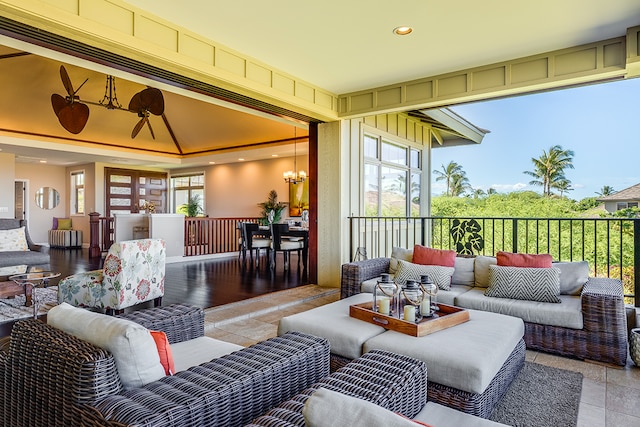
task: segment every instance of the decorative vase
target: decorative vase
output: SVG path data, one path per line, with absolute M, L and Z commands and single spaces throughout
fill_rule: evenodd
M 640 367 L 640 328 L 635 328 L 631 330 L 629 338 L 630 355 L 635 364 Z

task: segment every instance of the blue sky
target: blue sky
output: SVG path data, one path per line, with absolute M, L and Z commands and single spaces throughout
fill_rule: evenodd
M 633 185 L 640 183 L 640 169 L 638 165 L 640 158 L 640 78 L 628 80 L 470 104 L 450 107 L 457 113 L 477 126 L 491 131 L 479 145 L 434 149 L 432 153 L 432 191 L 434 195 L 442 194 L 446 188 L 442 182 L 436 182 L 433 170 L 454 161 L 461 165 L 466 173 L 472 187 L 487 190 L 490 186 L 501 192 L 520 190 L 533 190 L 541 193 L 541 187 L 528 186 L 531 177 L 522 172 L 533 169 L 531 157 L 539 157 L 543 151 L 557 144 L 574 152 L 574 169 L 565 169 L 565 175 L 572 183 L 574 190 L 567 193 L 568 197 L 578 200 L 596 195 L 606 184 L 618 191 Z

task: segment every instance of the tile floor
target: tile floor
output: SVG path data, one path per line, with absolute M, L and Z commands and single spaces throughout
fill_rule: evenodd
M 581 372 L 584 377 L 578 423 L 578 427 L 640 427 L 640 369 L 629 359 L 626 367 L 622 369 L 604 366 L 594 363 L 584 362 L 539 352 L 527 351 L 526 360 L 546 365 Z M 207 336 L 245 346 L 276 336 L 278 323 L 280 318 L 339 300 L 339 290 L 335 288 L 322 288 L 315 285 L 308 285 L 206 310 L 205 331 Z

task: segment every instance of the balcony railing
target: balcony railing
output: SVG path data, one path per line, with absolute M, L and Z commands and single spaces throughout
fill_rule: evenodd
M 389 257 L 393 247 L 410 248 L 417 244 L 443 249 L 452 249 L 463 255 L 494 255 L 499 251 L 527 253 L 550 253 L 556 261 L 588 261 L 593 276 L 618 278 L 623 282 L 626 302 L 640 307 L 640 299 L 636 300 L 635 296 L 640 290 L 640 275 L 634 274 L 640 267 L 640 219 L 616 218 L 524 218 L 380 217 L 350 217 L 350 246 L 353 259 Z

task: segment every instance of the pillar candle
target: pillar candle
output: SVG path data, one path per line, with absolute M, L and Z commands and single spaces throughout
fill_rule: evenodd
M 420 312 L 422 316 L 430 316 L 431 314 L 431 299 L 429 295 L 425 295 L 420 305 Z
M 388 298 L 381 298 L 378 300 L 379 304 L 379 312 L 382 314 L 389 315 L 390 311 L 390 299 Z
M 405 305 L 404 308 L 404 320 L 410 322 L 415 322 L 416 317 L 415 316 L 415 307 L 411 305 Z

